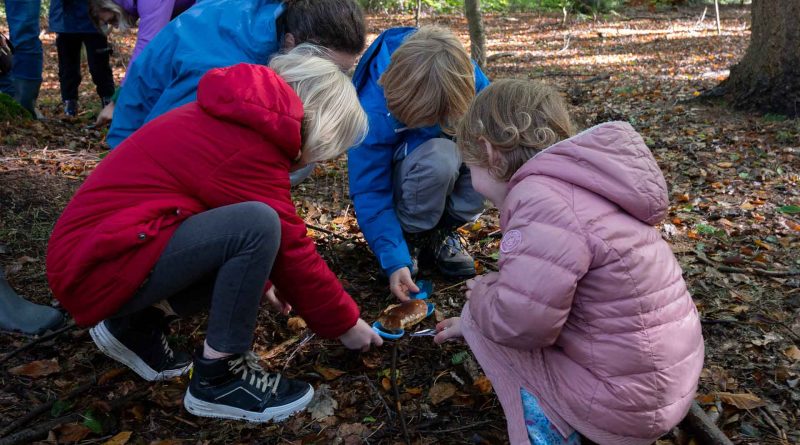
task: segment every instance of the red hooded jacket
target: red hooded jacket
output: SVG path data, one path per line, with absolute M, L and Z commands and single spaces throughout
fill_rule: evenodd
M 289 167 L 301 148 L 301 126 L 303 106 L 298 96 L 275 72 L 263 66 L 241 64 L 209 71 L 199 82 L 197 101 L 178 108 L 152 121 L 133 134 L 107 156 L 82 185 L 56 224 L 48 246 L 47 261 L 48 280 L 55 296 L 80 325 L 92 325 L 113 314 L 132 297 L 148 276 L 174 232 L 185 218 L 213 208 L 249 201 L 263 202 L 275 210 L 281 219 L 281 244 L 270 278 L 280 290 L 282 295 L 320 336 L 331 338 L 338 337 L 354 326 L 359 316 L 358 308 L 319 255 L 302 219 L 297 214 L 290 196 Z

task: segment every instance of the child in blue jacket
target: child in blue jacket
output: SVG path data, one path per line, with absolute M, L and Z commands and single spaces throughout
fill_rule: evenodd
M 97 30 L 89 18 L 87 0 L 51 0 L 49 12 L 49 30 L 57 33 L 56 42 L 58 57 L 59 79 L 64 111 L 67 116 L 76 116 L 78 112 L 78 91 L 81 80 L 81 49 L 85 46 L 89 70 L 103 109 L 110 102 L 115 90 L 112 68 L 110 64 L 111 49 L 106 37 Z
M 463 164 L 455 143 L 448 137 L 475 95 L 490 83 L 485 75 L 470 59 L 462 44 L 452 32 L 443 28 L 427 26 L 419 28 L 393 28 L 382 33 L 372 44 L 359 62 L 353 80 L 369 120 L 369 132 L 363 143 L 351 149 L 348 154 L 350 189 L 359 225 L 389 280 L 392 293 L 401 300 L 408 299 L 408 291 L 418 291 L 412 279 L 416 272 L 417 258 L 431 260 L 445 276 L 465 277 L 475 275 L 474 260 L 466 251 L 455 229 L 467 221 L 477 217 L 483 209 L 483 198 L 472 187 L 469 171 Z

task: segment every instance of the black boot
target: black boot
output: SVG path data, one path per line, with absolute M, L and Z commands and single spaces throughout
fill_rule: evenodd
M 165 333 L 168 328 L 169 319 L 160 310 L 153 308 L 149 308 L 127 317 L 105 320 L 91 329 L 90 334 L 95 343 L 104 354 L 127 366 L 147 381 L 164 380 L 180 376 L 188 372 L 192 362 L 190 354 L 184 351 L 173 351 L 168 342 Z
M 283 377 L 280 373 L 265 372 L 258 364 L 258 357 L 251 351 L 221 359 L 204 359 L 200 349 L 195 360 L 191 380 L 184 399 L 184 407 L 191 413 L 198 416 L 264 422 L 271 420 L 280 421 L 305 408 L 313 398 L 314 390 L 308 383 Z

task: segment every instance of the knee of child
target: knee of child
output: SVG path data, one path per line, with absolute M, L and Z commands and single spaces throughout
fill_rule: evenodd
M 276 211 L 271 207 L 265 203 L 254 201 L 240 203 L 240 207 L 244 215 L 244 219 L 250 222 L 253 228 L 266 233 L 269 233 L 280 227 L 280 220 Z
M 458 172 L 461 164 L 456 145 L 452 140 L 441 138 L 428 140 L 424 145 L 429 145 L 422 161 L 428 167 L 426 172 L 436 178 L 438 182 L 449 182 Z

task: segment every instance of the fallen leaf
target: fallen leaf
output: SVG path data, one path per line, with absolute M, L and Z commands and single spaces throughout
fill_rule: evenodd
M 127 431 L 123 431 L 114 436 L 110 439 L 103 444 L 105 445 L 126 445 L 129 440 L 133 432 Z
M 391 388 L 391 382 L 389 378 L 387 377 L 383 377 L 381 380 L 381 386 L 382 386 L 384 390 L 388 392 Z
M 321 366 L 316 366 L 314 369 L 327 381 L 333 380 L 345 374 L 345 372 L 334 368 L 323 367 Z
M 54 430 L 57 435 L 59 444 L 64 443 L 75 443 L 85 438 L 92 431 L 84 425 L 76 423 L 68 423 L 60 426 Z
M 114 368 L 102 374 L 98 380 L 96 385 L 103 385 L 109 382 L 118 376 L 126 372 L 129 368 Z
M 294 332 L 299 332 L 304 330 L 307 328 L 307 324 L 303 318 L 299 317 L 291 317 L 287 322 L 288 328 Z
M 453 384 L 445 382 L 434 384 L 429 393 L 429 395 L 432 404 L 437 405 L 442 402 L 452 397 L 456 392 L 456 388 Z
M 181 440 L 177 439 L 168 439 L 164 440 L 159 440 L 151 442 L 150 445 L 183 445 L 185 442 Z
M 793 345 L 792 346 L 785 350 L 784 349 L 784 354 L 788 357 L 794 361 L 800 361 L 800 350 L 797 346 Z
M 716 164 L 718 165 L 717 166 L 721 168 L 730 168 L 734 165 L 730 162 L 720 162 Z
M 319 420 L 334 415 L 335 411 L 338 407 L 338 402 L 333 398 L 330 386 L 323 384 L 316 389 L 313 399 L 308 406 L 308 411 L 311 415 L 313 420 Z
M 480 393 L 485 394 L 489 394 L 492 390 L 492 385 L 489 379 L 485 376 L 482 376 L 474 381 L 473 385 L 478 389 Z
M 413 396 L 418 396 L 422 394 L 422 388 L 420 387 L 414 387 L 410 388 L 406 388 L 405 392 Z
M 38 259 L 27 256 L 23 256 L 18 258 L 15 262 L 8 266 L 5 270 L 8 275 L 14 275 L 22 270 L 23 265 L 28 263 L 37 262 Z
M 11 374 L 24 376 L 34 378 L 42 377 L 56 373 L 61 370 L 56 358 L 49 360 L 41 360 L 32 362 L 9 369 Z
M 723 402 L 741 409 L 752 409 L 765 406 L 766 402 L 754 395 L 749 393 L 740 393 L 736 394 L 727 392 L 717 392 L 713 394 L 718 397 Z
M 800 214 L 800 206 L 794 205 L 786 205 L 779 208 L 778 209 L 779 212 L 789 214 Z

